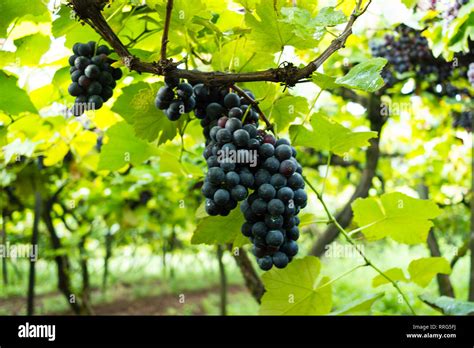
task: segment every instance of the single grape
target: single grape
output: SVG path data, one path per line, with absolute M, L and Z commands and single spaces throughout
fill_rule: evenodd
M 267 271 L 271 269 L 273 265 L 273 262 L 272 257 L 267 255 L 267 256 L 262 257 L 257 259 L 257 263 L 262 270 Z
M 293 161 L 289 160 L 283 160 L 280 165 L 279 172 L 287 177 L 289 177 L 294 174 L 297 168 L 296 164 Z
M 270 214 L 275 216 L 283 214 L 285 210 L 285 206 L 283 202 L 279 199 L 271 199 L 268 203 L 268 211 Z
M 224 99 L 224 105 L 229 109 L 231 109 L 235 107 L 240 107 L 240 98 L 237 94 L 233 93 L 230 93 L 226 95 Z
M 259 221 L 252 226 L 252 235 L 256 237 L 265 238 L 267 234 L 268 229 L 265 223 L 261 221 Z
M 279 246 L 283 243 L 284 239 L 283 233 L 278 230 L 270 230 L 266 235 L 265 239 L 267 244 L 271 246 Z
M 214 202 L 218 205 L 222 205 L 226 204 L 229 200 L 230 199 L 230 195 L 228 191 L 224 189 L 218 189 L 215 193 L 213 199 L 214 197 Z
M 265 183 L 266 184 L 262 184 L 258 189 L 258 193 L 259 197 L 267 201 L 268 201 L 274 198 L 276 194 L 276 190 L 275 189 L 272 185 Z
M 272 257 L 273 264 L 278 268 L 285 268 L 289 262 L 288 256 L 282 252 L 277 251 Z
M 88 104 L 90 105 L 91 109 L 95 109 L 96 110 L 101 108 L 103 104 L 103 99 L 98 95 L 91 95 L 88 100 Z
M 76 97 L 82 94 L 83 94 L 84 91 L 83 90 L 77 82 L 74 82 L 70 84 L 68 88 L 68 91 L 71 96 L 76 96 Z
M 90 64 L 85 68 L 85 72 L 84 70 L 86 76 L 92 79 L 94 79 L 98 78 L 101 72 L 98 66 L 94 65 L 95 64 Z
M 245 199 L 247 196 L 248 192 L 246 188 L 242 185 L 236 185 L 233 189 L 232 187 L 231 194 L 232 198 L 237 201 L 241 201 Z

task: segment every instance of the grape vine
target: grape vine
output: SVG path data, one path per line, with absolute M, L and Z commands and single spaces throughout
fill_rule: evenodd
M 236 87 L 208 86 L 198 81 L 186 82 L 178 78 L 166 76 L 165 85 L 158 90 L 155 100 L 155 106 L 164 112 L 169 121 L 178 121 L 183 114 L 193 112 L 203 128 L 206 144 L 203 155 L 206 161 L 208 169 L 202 188 L 202 193 L 205 198 L 205 210 L 211 216 L 226 216 L 242 202 L 240 208 L 246 220 L 241 230 L 244 236 L 248 237 L 253 244 L 252 252 L 257 258 L 257 263 L 262 270 L 269 270 L 274 265 L 279 268 L 284 268 L 298 252 L 299 223 L 298 212 L 307 205 L 307 197 L 301 166 L 296 159 L 296 151 L 286 139 L 279 139 L 259 128 L 259 117 L 264 117 L 258 107 L 253 92 Z M 107 57 L 110 52 L 107 46 L 96 47 L 96 42 L 83 43 L 74 44 L 73 53 L 69 60 L 72 83 L 69 87 L 69 94 L 77 98 L 72 111 L 75 116 L 80 116 L 84 111 L 100 109 L 105 101 L 111 97 L 117 80 L 122 76 L 121 69 L 111 67 L 112 61 Z M 265 117 L 265 124 L 270 125 Z

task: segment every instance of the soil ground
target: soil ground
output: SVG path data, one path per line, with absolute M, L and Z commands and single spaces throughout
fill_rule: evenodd
M 207 314 L 203 307 L 203 301 L 211 295 L 219 295 L 219 286 L 203 289 L 182 291 L 182 293 L 167 293 L 156 296 L 133 298 L 130 293 L 126 291 L 127 285 L 121 285 L 122 289 L 120 289 L 121 296 L 109 302 L 101 303 L 97 303 L 92 306 L 95 315 L 168 315 L 173 314 L 178 315 L 182 314 L 203 315 Z M 0 300 L 0 307 L 6 309 L 13 315 L 25 315 L 25 309 L 26 299 L 22 297 L 12 297 L 8 299 Z M 54 297 L 59 297 L 57 292 L 36 296 L 34 305 L 38 308 L 43 308 L 45 301 Z M 228 295 L 235 294 L 247 291 L 245 287 L 238 285 L 231 285 L 228 289 Z M 52 315 L 70 315 L 73 313 L 69 310 L 65 312 L 61 312 L 45 313 Z M 100 295 L 100 290 L 94 289 L 92 297 Z

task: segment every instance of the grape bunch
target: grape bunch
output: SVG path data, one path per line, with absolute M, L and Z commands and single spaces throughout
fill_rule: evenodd
M 180 78 L 165 77 L 165 86 L 161 87 L 157 93 L 155 101 L 155 106 L 161 110 L 165 110 L 165 114 L 170 121 L 178 121 L 182 114 L 191 112 L 196 107 L 196 102 L 193 93 L 193 86 L 186 82 L 180 82 Z
M 69 57 L 70 72 L 72 83 L 68 86 L 68 91 L 71 96 L 76 97 L 72 112 L 74 116 L 80 116 L 87 110 L 96 110 L 101 108 L 104 102 L 110 99 L 113 94 L 113 90 L 116 86 L 116 81 L 122 77 L 122 72 L 120 68 L 115 68 L 111 66 L 114 61 L 109 58 L 110 50 L 107 46 L 101 45 L 97 47 L 96 42 L 91 41 L 87 43 L 76 43 L 73 47 L 73 55 Z
M 207 86 L 201 83 L 194 83 L 194 93 L 196 100 L 196 107 L 194 111 L 197 118 L 201 120 L 201 125 L 208 144 L 211 141 L 210 132 L 212 128 L 216 126 L 217 122 L 221 117 L 226 116 L 229 118 L 239 118 L 244 124 L 254 124 L 258 128 L 258 114 L 254 108 L 249 105 L 249 101 L 243 97 L 239 97 L 236 93 L 229 92 L 229 88 Z M 249 91 L 245 91 L 250 98 L 254 100 L 254 95 Z
M 469 66 L 467 74 L 468 79 L 471 85 L 474 87 L 474 63 L 471 63 Z
M 426 39 L 422 36 L 420 31 L 417 31 L 405 25 L 400 25 L 395 30 L 395 35 L 388 34 L 384 36 L 384 40 L 380 43 L 372 42 L 370 44 L 372 55 L 376 57 L 382 57 L 388 60 L 390 68 L 387 68 L 382 71 L 382 75 L 388 88 L 392 86 L 397 82 L 395 73 L 402 74 L 411 71 L 424 70 L 427 66 L 430 71 L 423 71 L 422 74 L 437 73 L 436 67 L 433 63 L 435 59 L 431 52 Z
M 296 241 L 299 237 L 299 222 L 298 213 L 307 205 L 307 195 L 304 189 L 305 185 L 302 175 L 302 168 L 296 159 L 296 151 L 285 138 L 277 140 L 270 134 L 266 134 L 263 130 L 257 130 L 256 124 L 245 124 L 237 117 L 222 116 L 210 131 L 210 142 L 204 150 L 204 157 L 207 161 L 208 171 L 201 191 L 206 198 L 205 205 L 206 212 L 212 216 L 218 215 L 226 216 L 237 207 L 239 201 L 243 201 L 240 207 L 246 221 L 242 226 L 241 232 L 253 243 L 252 253 L 257 257 L 257 263 L 262 270 L 270 270 L 274 264 L 277 268 L 284 268 L 299 251 Z M 235 159 L 247 159 L 240 161 Z
M 299 219 L 297 215 L 307 204 L 307 195 L 304 189 L 305 185 L 302 175 L 302 167 L 296 159 L 296 151 L 285 138 L 276 140 L 274 136 L 258 129 L 258 114 L 249 104 L 245 98 L 241 98 L 236 94 L 219 87 L 207 87 L 203 84 L 195 83 L 194 88 L 196 103 L 195 115 L 200 119 L 205 131 L 207 142 L 203 155 L 206 160 L 208 169 L 202 188 L 205 199 L 205 211 L 212 216 L 226 216 L 241 203 L 240 209 L 246 220 L 240 231 L 253 243 L 252 252 L 256 256 L 259 267 L 263 270 L 268 270 L 273 267 L 284 268 L 299 251 L 296 241 L 299 237 Z M 253 99 L 251 92 L 245 91 Z
M 243 201 L 248 195 L 248 190 L 254 187 L 254 178 L 250 169 L 257 164 L 257 154 L 256 150 L 260 146 L 260 142 L 257 138 L 258 133 L 255 124 L 249 124 L 243 125 L 241 120 L 237 117 L 230 117 L 224 116 L 218 119 L 217 124 L 210 131 L 210 142 L 206 147 L 204 151 L 204 158 L 206 159 L 208 170 L 202 189 L 202 193 L 206 197 L 205 206 L 206 211 L 209 215 L 213 216 L 217 215 L 226 216 L 237 206 L 239 201 Z
M 241 231 L 243 235 L 248 237 L 253 244 L 252 251 L 256 257 L 259 267 L 263 270 L 268 270 L 273 267 L 284 268 L 298 252 L 298 246 L 296 241 L 299 237 L 299 231 L 298 226 L 300 221 L 297 215 L 307 204 L 307 195 L 304 189 L 305 185 L 302 175 L 302 168 L 296 159 L 296 151 L 286 139 L 275 140 L 273 136 L 268 134 L 263 136 L 258 150 L 259 158 L 259 165 L 254 174 L 254 192 L 250 194 L 240 207 L 246 221 L 242 226 Z
M 296 151 L 286 139 L 275 140 L 272 135 L 259 132 L 258 165 L 253 171 L 254 177 L 253 191 L 240 206 L 245 219 L 241 229 L 242 234 L 250 239 L 253 245 L 252 252 L 257 257 L 257 263 L 261 269 L 267 271 L 273 267 L 284 268 L 298 252 L 298 246 L 296 241 L 299 237 L 299 231 L 298 226 L 300 222 L 298 216 L 300 209 L 306 206 L 307 196 L 304 190 L 305 185 L 302 175 L 302 168 L 296 159 Z
M 456 79 L 455 71 L 461 76 L 466 72 L 462 67 L 447 61 L 440 57 L 434 57 L 426 39 L 422 36 L 422 32 L 411 28 L 403 24 L 396 27 L 393 35 L 386 34 L 382 42 L 371 42 L 370 45 L 373 56 L 386 58 L 389 63 L 386 68 L 381 72 L 387 87 L 391 87 L 401 80 L 407 72 L 415 73 L 416 78 L 431 81 L 437 88 L 431 88 L 432 93 L 442 96 L 455 97 L 458 95 L 470 95 L 466 88 L 457 88 L 450 81 Z M 457 55 L 456 58 L 461 61 L 469 59 L 472 53 L 462 55 Z
M 176 78 L 165 77 L 165 85 L 158 92 L 155 102 L 156 106 L 165 111 L 168 118 L 173 121 L 178 120 L 182 114 L 194 110 L 196 118 L 200 119 L 206 141 L 206 146 L 203 153 L 208 168 L 201 191 L 205 199 L 205 209 L 209 216 L 226 216 L 242 202 L 240 208 L 246 220 L 241 229 L 244 236 L 248 237 L 253 244 L 252 252 L 257 258 L 257 263 L 262 270 L 270 270 L 274 265 L 278 268 L 284 268 L 298 252 L 299 222 L 298 213 L 307 205 L 307 199 L 301 166 L 296 159 L 296 151 L 286 139 L 276 140 L 274 136 L 258 129 L 259 114 L 251 104 L 255 98 L 251 91 L 244 91 L 249 98 L 241 97 L 227 87 L 217 86 L 208 86 L 198 81 L 183 82 Z
M 371 43 L 371 49 L 374 56 L 386 58 L 396 72 L 403 73 L 416 70 L 421 62 L 430 62 L 434 58 L 431 53 L 427 40 L 421 34 L 421 32 L 415 30 L 405 25 L 400 25 L 395 29 L 395 33 L 397 36 L 389 34 L 385 35 L 383 43 L 379 44 Z

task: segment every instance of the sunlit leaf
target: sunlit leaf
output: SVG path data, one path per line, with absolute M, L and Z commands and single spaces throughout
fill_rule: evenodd
M 409 281 L 406 277 L 402 269 L 398 268 L 393 268 L 383 272 L 385 275 L 393 281 L 397 282 L 399 281 L 403 282 L 407 282 Z M 377 276 L 373 278 L 372 282 L 372 286 L 375 287 L 386 284 L 389 284 L 390 282 L 387 278 L 380 274 L 377 275 Z
M 449 262 L 445 258 L 441 257 L 429 257 L 427 258 L 422 258 L 412 261 L 408 267 L 408 271 L 410 275 L 411 280 L 417 284 L 422 287 L 426 287 L 431 281 L 438 273 L 445 274 L 451 274 L 451 268 Z
M 7 75 L 4 71 L 0 71 L 0 86 L 2 86 L 2 93 L 0 93 L 0 109 L 7 113 L 13 114 L 17 114 L 21 112 L 31 112 L 35 113 L 36 109 L 29 98 L 26 92 L 22 89 L 18 87 L 17 82 L 17 78 L 11 75 Z
M 162 110 L 158 110 L 153 103 L 161 83 L 150 84 L 143 82 L 139 82 L 124 88 L 122 93 L 113 106 L 112 110 L 122 116 L 128 123 L 132 124 L 136 135 L 140 138 L 149 141 L 153 141 L 159 138 L 159 144 L 166 142 L 168 140 L 173 139 L 177 132 L 177 122 L 171 122 L 167 119 Z
M 426 242 L 428 233 L 433 224 L 430 220 L 435 218 L 442 212 L 435 203 L 429 200 L 416 199 L 398 192 L 383 194 L 381 197 L 359 198 L 351 205 L 354 212 L 354 220 L 359 226 L 364 227 L 361 231 L 368 240 L 376 240 L 389 237 L 401 243 L 412 244 L 422 243 Z
M 47 18 L 49 14 L 46 5 L 45 1 L 33 0 L 24 0 L 20 3 L 16 0 L 2 0 L 0 3 L 0 37 L 5 37 L 6 31 L 10 24 L 16 19 L 26 17 L 30 20 L 36 21 L 40 21 Z
M 319 12 L 315 18 L 312 23 L 313 25 L 318 26 L 329 27 L 338 25 L 343 23 L 347 21 L 347 19 L 344 13 L 340 11 L 334 9 L 334 7 L 323 7 Z
M 125 122 L 119 122 L 111 127 L 106 133 L 109 139 L 107 143 L 103 145 L 100 157 L 99 170 L 117 170 L 128 164 L 133 164 L 138 165 L 147 159 L 155 153 L 155 150 L 148 144 L 134 135 L 133 128 Z
M 347 304 L 340 309 L 334 312 L 331 312 L 331 315 L 365 315 L 370 314 L 372 306 L 376 301 L 384 296 L 384 293 L 373 294 L 367 295 L 362 298 Z
M 50 38 L 47 36 L 40 33 L 36 33 L 38 34 L 29 35 L 16 40 L 14 42 L 17 49 L 16 53 L 17 63 L 21 65 L 32 66 L 39 65 L 39 62 L 42 55 L 48 51 L 50 43 Z
M 279 98 L 273 103 L 273 107 L 270 118 L 272 122 L 276 124 L 278 131 L 282 131 L 286 129 L 286 127 L 298 117 L 302 117 L 306 116 L 309 111 L 308 103 L 306 98 L 299 96 L 286 95 L 280 98 Z
M 302 259 L 294 259 L 285 269 L 278 269 L 274 268 L 264 274 L 262 278 L 266 291 L 262 299 L 262 303 L 260 309 L 260 314 L 267 315 L 322 315 L 327 314 L 331 311 L 332 305 L 332 289 L 328 277 L 324 277 L 317 281 L 320 274 L 321 264 L 318 258 L 312 256 L 308 256 Z
M 336 78 L 323 74 L 324 73 L 314 72 L 312 76 L 312 81 L 316 84 L 322 89 L 327 90 L 331 90 L 340 87 L 336 82 Z
M 312 131 L 302 125 L 294 125 L 290 126 L 290 137 L 294 145 L 310 147 L 315 149 L 328 151 L 342 156 L 351 149 L 369 145 L 368 140 L 377 136 L 377 133 L 373 131 L 361 132 L 353 132 L 341 125 L 332 121 L 325 116 L 315 115 L 311 118 Z
M 299 35 L 303 34 L 293 24 L 285 23 L 280 20 L 280 6 L 274 6 L 276 2 L 272 0 L 262 0 L 257 7 L 256 12 L 257 16 L 246 12 L 245 19 L 247 24 L 251 29 L 250 37 L 260 46 L 261 51 L 266 52 L 277 52 L 282 50 L 284 46 L 289 45 L 299 48 L 305 48 L 314 47 L 316 41 L 311 38 L 312 36 L 311 30 L 308 30 L 306 38 L 302 38 L 295 34 L 295 30 Z
M 58 163 L 63 160 L 64 156 L 65 157 L 69 150 L 69 146 L 62 140 L 60 140 L 56 142 L 46 151 L 43 163 L 44 163 L 45 166 L 52 166 Z
M 380 74 L 383 68 L 386 64 L 387 60 L 383 58 L 374 58 L 358 64 L 353 68 L 345 76 L 337 78 L 335 82 L 340 85 L 350 88 L 358 89 L 369 92 L 374 92 L 381 88 L 385 84 Z
M 191 242 L 193 244 L 207 244 L 211 245 L 216 244 L 225 244 L 232 243 L 235 247 L 239 247 L 249 242 L 248 239 L 243 236 L 241 232 L 241 227 L 244 222 L 244 219 L 239 208 L 235 208 L 227 217 L 217 216 L 208 216 L 201 219 L 198 223 L 192 237 Z
M 89 152 L 94 148 L 97 142 L 97 134 L 93 132 L 84 130 L 79 133 L 70 143 L 71 149 L 81 157 L 85 156 Z

